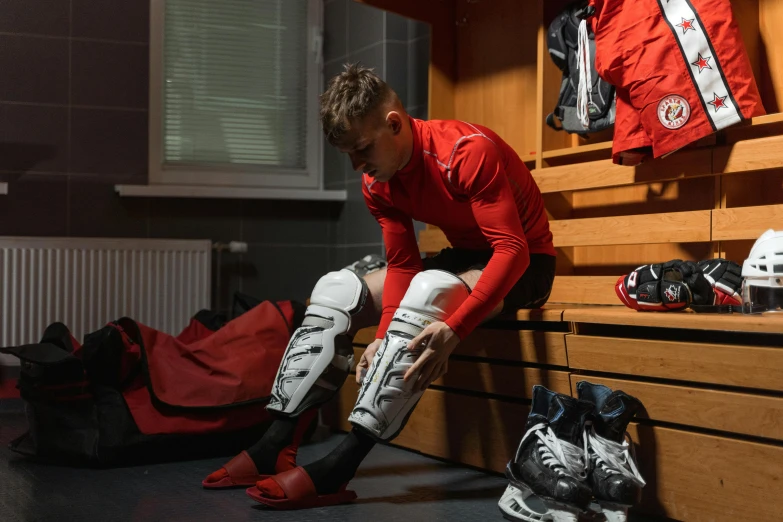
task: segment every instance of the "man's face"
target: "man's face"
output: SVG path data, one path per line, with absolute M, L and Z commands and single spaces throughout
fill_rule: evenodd
M 399 116 L 395 114 L 390 117 L 374 117 L 370 115 L 361 120 L 354 120 L 350 129 L 344 136 L 337 146 L 340 151 L 349 155 L 354 170 L 366 173 L 375 180 L 385 182 L 390 180 L 399 168 L 401 159 Z

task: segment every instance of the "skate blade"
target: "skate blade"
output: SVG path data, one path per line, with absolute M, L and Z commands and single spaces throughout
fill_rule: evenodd
M 592 502 L 588 510 L 595 512 L 598 516 L 597 520 L 601 522 L 627 522 L 627 518 L 628 506 L 606 502 L 599 502 Z
M 497 505 L 506 520 L 532 522 L 578 522 L 579 510 L 572 506 L 540 497 L 527 488 L 519 488 L 509 484 Z

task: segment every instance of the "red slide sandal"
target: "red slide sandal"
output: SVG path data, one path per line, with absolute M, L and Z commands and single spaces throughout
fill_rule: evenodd
M 228 462 L 222 468 L 205 479 L 202 483 L 203 487 L 209 489 L 218 489 L 242 486 L 248 486 L 255 485 L 258 481 L 269 477 L 269 475 L 260 475 L 252 459 L 246 451 L 242 451 Z M 224 471 L 222 478 L 217 478 Z
M 343 485 L 338 492 L 332 494 L 318 495 L 314 485 L 306 471 L 301 466 L 269 478 L 275 481 L 286 495 L 286 499 L 272 499 L 263 496 L 261 491 L 256 487 L 247 488 L 247 494 L 256 501 L 274 509 L 283 510 L 291 510 L 330 506 L 350 502 L 357 498 L 356 492 L 346 489 L 347 484 Z

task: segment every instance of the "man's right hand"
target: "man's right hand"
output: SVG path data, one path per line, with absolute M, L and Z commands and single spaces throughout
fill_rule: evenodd
M 366 372 L 369 368 L 376 353 L 381 344 L 382 339 L 376 339 L 365 349 L 356 368 L 356 380 L 357 384 L 362 384 L 362 369 Z

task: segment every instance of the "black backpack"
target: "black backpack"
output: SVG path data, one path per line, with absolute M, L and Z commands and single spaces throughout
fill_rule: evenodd
M 546 118 L 546 123 L 554 129 L 584 135 L 612 127 L 615 119 L 615 87 L 600 78 L 595 68 L 595 43 L 594 34 L 588 28 L 589 46 L 589 60 L 591 68 L 592 98 L 588 105 L 589 126 L 585 128 L 577 117 L 577 99 L 579 76 L 577 65 L 578 31 L 579 23 L 592 14 L 593 8 L 587 6 L 587 2 L 581 1 L 570 5 L 554 19 L 548 28 L 547 39 L 548 51 L 552 60 L 563 73 L 559 97 L 556 107 Z

